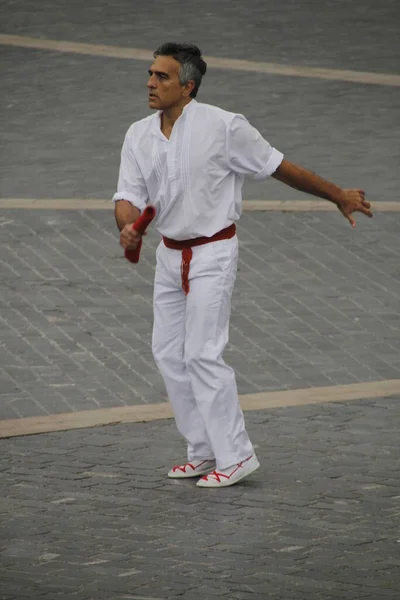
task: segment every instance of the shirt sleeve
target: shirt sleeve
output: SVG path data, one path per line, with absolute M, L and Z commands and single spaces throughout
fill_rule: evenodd
M 264 180 L 274 173 L 283 160 L 283 154 L 271 146 L 253 126 L 241 115 L 235 115 L 228 127 L 227 144 L 227 156 L 230 169 L 235 172 L 244 175 L 251 175 L 257 180 Z
M 142 212 L 148 203 L 148 193 L 146 184 L 135 157 L 133 151 L 131 138 L 128 131 L 124 141 L 121 153 L 121 158 L 117 190 L 112 199 L 114 203 L 119 200 L 124 200 L 128 201 Z

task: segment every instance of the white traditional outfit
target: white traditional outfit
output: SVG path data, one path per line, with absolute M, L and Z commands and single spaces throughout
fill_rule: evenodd
M 188 462 L 216 460 L 217 469 L 222 470 L 247 459 L 254 451 L 245 428 L 243 414 L 240 408 L 234 372 L 223 360 L 223 352 L 227 343 L 232 293 L 236 276 L 238 256 L 238 242 L 235 232 L 235 223 L 241 215 L 243 177 L 248 174 L 259 180 L 265 180 L 277 169 L 283 158 L 244 117 L 192 99 L 175 123 L 168 140 L 161 131 L 161 111 L 133 124 L 127 132 L 122 150 L 118 189 L 112 200 L 126 200 L 142 211 L 148 203 L 156 208 L 155 228 L 163 237 L 156 254 L 157 260 L 154 290 L 153 354 L 164 380 L 178 429 L 187 441 Z

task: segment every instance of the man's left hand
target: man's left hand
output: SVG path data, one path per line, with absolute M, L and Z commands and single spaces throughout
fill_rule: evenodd
M 358 189 L 343 189 L 336 204 L 337 204 L 338 208 L 345 218 L 347 218 L 353 228 L 357 225 L 355 221 L 351 214 L 355 212 L 360 212 L 371 218 L 373 215 L 370 209 L 371 205 L 365 198 L 365 191 Z

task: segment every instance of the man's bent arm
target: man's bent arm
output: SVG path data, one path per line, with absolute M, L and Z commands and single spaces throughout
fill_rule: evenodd
M 272 175 L 276 179 L 288 185 L 293 188 L 301 191 L 333 202 L 344 216 L 348 219 L 353 228 L 355 225 L 355 219 L 351 216 L 353 212 L 360 212 L 372 218 L 372 213 L 370 209 L 370 204 L 365 198 L 365 192 L 360 189 L 343 189 L 332 183 L 327 181 L 310 171 L 283 159 L 280 165 Z
M 139 218 L 140 214 L 139 209 L 132 205 L 129 201 L 123 200 L 119 200 L 115 202 L 115 218 L 119 231 L 122 231 L 126 225 L 131 225 Z
M 134 250 L 139 244 L 141 236 L 137 231 L 132 228 L 132 224 L 140 217 L 140 211 L 128 201 L 124 200 L 119 200 L 115 202 L 115 217 L 116 223 L 120 231 L 120 245 L 126 250 Z

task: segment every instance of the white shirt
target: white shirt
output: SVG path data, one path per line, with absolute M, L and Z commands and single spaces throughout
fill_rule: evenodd
M 133 124 L 127 132 L 122 149 L 117 192 L 112 201 L 127 200 L 142 211 L 148 203 L 156 208 L 156 216 L 153 222 L 158 232 L 167 237 L 179 240 L 184 240 L 202 236 L 210 237 L 239 219 L 242 209 L 242 189 L 245 175 L 249 174 L 258 180 L 265 180 L 278 168 L 284 156 L 269 144 L 253 126 L 241 115 L 228 112 L 216 107 L 198 102 L 193 99 L 184 109 L 174 125 L 169 140 L 161 131 L 160 111 Z

